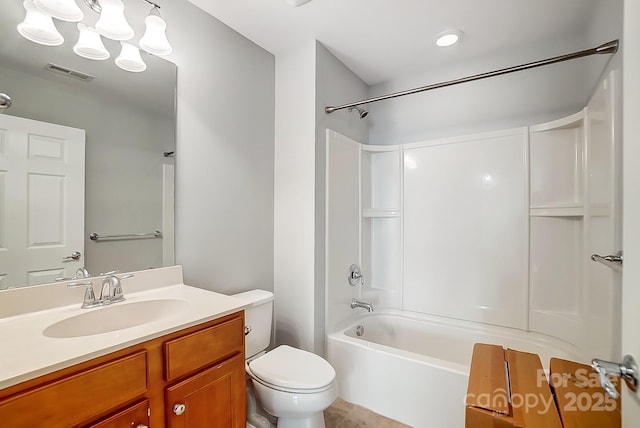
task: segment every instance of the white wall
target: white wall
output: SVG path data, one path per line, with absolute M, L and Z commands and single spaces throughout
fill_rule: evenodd
M 324 106 L 347 99 L 367 97 L 367 85 L 315 40 L 309 40 L 290 52 L 278 56 L 276 63 L 276 86 L 275 201 L 275 232 L 274 279 L 276 298 L 276 343 L 288 343 L 320 354 L 324 354 L 325 318 L 324 245 L 325 149 L 325 128 L 338 129 L 344 134 L 361 141 L 367 141 L 367 121 L 360 121 L 355 114 L 346 112 L 330 115 L 324 114 Z
M 315 41 L 310 40 L 291 52 L 277 57 L 276 64 L 276 108 L 274 210 L 274 272 L 276 344 L 289 344 L 307 350 L 314 350 L 314 279 L 315 129 Z
M 167 32 L 174 49 L 170 59 L 178 65 L 176 172 L 176 262 L 183 265 L 185 283 L 225 293 L 231 293 L 256 288 L 273 290 L 273 221 L 274 97 L 275 61 L 272 55 L 185 0 L 176 0 L 162 4 L 162 14 L 168 25 Z

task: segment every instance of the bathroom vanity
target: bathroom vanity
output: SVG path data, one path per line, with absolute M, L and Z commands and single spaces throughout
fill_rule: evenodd
M 87 427 L 98 428 L 134 427 L 245 427 L 244 302 L 234 298 L 180 284 L 170 285 L 127 294 L 127 283 L 123 282 L 127 301 L 95 309 L 79 309 L 79 304 L 0 318 L 0 339 L 3 345 L 0 354 L 0 424 L 12 428 L 27 427 Z M 99 318 L 103 313 L 113 320 L 102 327 Z M 144 289 L 145 271 L 135 274 Z M 165 303 L 148 305 L 152 301 Z

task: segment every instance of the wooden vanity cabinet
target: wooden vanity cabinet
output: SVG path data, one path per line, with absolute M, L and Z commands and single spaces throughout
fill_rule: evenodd
M 167 388 L 166 399 L 167 428 L 231 427 L 236 428 L 245 428 L 246 424 L 242 415 L 246 412 L 244 402 L 245 391 L 241 377 L 245 379 L 244 368 L 244 356 L 237 355 L 220 364 L 200 372 L 173 386 Z
M 166 428 L 188 427 L 237 428 L 245 426 L 244 311 L 229 315 L 145 342 L 0 390 L 0 427 L 5 428 Z M 184 412 L 174 411 L 174 406 L 184 404 Z
M 143 401 L 126 408 L 99 422 L 87 425 L 86 428 L 149 428 L 149 400 L 143 400 Z

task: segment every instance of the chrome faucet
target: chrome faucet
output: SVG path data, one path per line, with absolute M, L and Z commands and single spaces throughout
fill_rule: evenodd
M 81 308 L 90 308 L 98 306 L 102 303 L 98 300 L 97 300 L 94 292 L 93 285 L 92 281 L 84 281 L 82 282 L 71 282 L 67 284 L 68 287 L 73 288 L 81 287 L 85 287 L 85 292 Z
M 350 307 L 353 309 L 358 308 L 363 308 L 367 310 L 369 312 L 373 312 L 373 307 L 372 303 L 363 302 L 359 301 L 354 298 L 352 298 Z
M 124 300 L 124 296 L 122 294 L 121 284 L 119 279 L 114 275 L 108 275 L 103 279 L 100 297 L 100 301 L 103 305 L 107 305 L 115 302 L 114 297 L 112 293 L 114 292 L 116 287 L 119 287 L 120 291 L 120 295 L 122 296 L 122 300 Z
M 117 276 L 114 274 L 118 271 L 114 271 L 102 274 L 107 276 L 103 278 L 100 297 L 96 299 L 92 280 L 70 282 L 66 285 L 71 288 L 84 287 L 86 288 L 83 301 L 81 308 L 92 308 L 98 306 L 108 305 L 112 303 L 120 302 L 125 300 L 123 292 L 121 280 L 135 276 L 132 274 Z M 66 278 L 60 278 L 60 280 L 64 280 Z M 77 273 L 80 274 L 80 268 Z
M 123 293 L 121 280 L 135 276 L 131 274 L 118 277 L 115 275 L 116 271 L 105 273 L 102 285 L 100 298 L 99 300 L 101 305 L 106 305 L 126 300 Z
M 76 272 L 76 278 L 89 278 L 90 276 L 90 274 L 86 267 L 83 266 L 83 267 L 78 268 Z

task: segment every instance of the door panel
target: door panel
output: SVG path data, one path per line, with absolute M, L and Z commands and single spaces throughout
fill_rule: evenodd
M 84 264 L 83 260 L 64 259 L 75 252 L 84 253 L 84 186 L 85 130 L 73 128 L 0 114 L 0 289 L 15 286 L 39 284 L 52 281 L 59 277 L 72 277 L 77 268 Z

